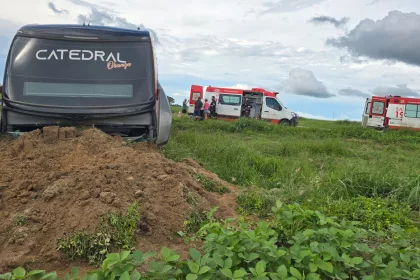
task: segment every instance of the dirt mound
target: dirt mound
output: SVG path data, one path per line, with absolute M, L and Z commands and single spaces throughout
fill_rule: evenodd
M 137 235 L 137 249 L 146 250 L 157 250 L 164 245 L 182 251 L 186 247 L 174 233 L 183 229 L 184 222 L 192 210 L 185 196 L 186 192 L 193 193 L 199 200 L 199 204 L 204 211 L 213 206 L 220 206 L 217 215 L 222 218 L 234 215 L 235 193 L 222 195 L 206 192 L 190 173 L 200 173 L 234 190 L 232 186 L 222 181 L 190 160 L 183 163 L 176 163 L 165 158 L 151 145 L 146 143 L 134 144 L 126 144 L 122 138 L 109 136 L 96 129 L 88 129 L 80 132 L 74 128 L 47 127 L 42 131 L 38 130 L 22 135 L 17 141 L 7 137 L 0 138 L 0 221 L 0 273 L 18 265 L 26 264 L 33 268 L 40 268 L 59 271 L 71 267 L 62 254 L 56 251 L 56 240 L 67 234 L 80 230 L 93 230 L 99 222 L 100 215 L 110 210 L 120 210 L 124 212 L 133 201 L 137 200 L 140 206 L 142 218 Z M 23 226 L 15 226 L 18 218 L 27 219 Z

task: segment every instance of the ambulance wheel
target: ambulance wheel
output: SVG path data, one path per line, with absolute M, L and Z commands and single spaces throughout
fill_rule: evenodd
M 289 120 L 285 119 L 282 120 L 278 123 L 283 126 L 290 126 L 291 124 L 291 122 Z

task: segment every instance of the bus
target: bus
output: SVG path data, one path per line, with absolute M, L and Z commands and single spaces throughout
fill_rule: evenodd
M 99 26 L 71 25 L 27 25 L 20 28 L 12 40 L 5 67 L 3 82 L 2 109 L 0 127 L 1 133 L 8 133 L 16 131 L 25 132 L 51 125 L 74 126 L 94 126 L 106 132 L 126 137 L 141 137 L 160 145 L 166 144 L 169 140 L 172 121 L 172 115 L 167 97 L 158 79 L 153 35 L 149 31 L 145 31 Z

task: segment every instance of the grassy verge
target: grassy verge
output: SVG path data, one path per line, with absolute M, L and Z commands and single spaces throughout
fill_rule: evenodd
M 319 201 L 326 202 L 341 199 L 348 199 L 360 195 L 370 197 L 390 197 L 409 203 L 415 210 L 420 208 L 420 179 L 418 171 L 420 167 L 418 160 L 420 156 L 420 133 L 404 131 L 391 131 L 382 133 L 369 129 L 364 129 L 353 123 L 320 122 L 317 128 L 313 121 L 301 122 L 305 128 L 277 126 L 252 120 L 242 120 L 232 123 L 220 121 L 197 122 L 183 118 L 175 118 L 171 140 L 164 150 L 166 156 L 175 160 L 181 160 L 187 156 L 196 160 L 225 180 L 244 187 L 254 186 L 266 189 L 281 189 L 281 199 L 285 202 Z

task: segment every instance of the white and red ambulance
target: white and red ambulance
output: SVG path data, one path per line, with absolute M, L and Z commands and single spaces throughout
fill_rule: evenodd
M 420 130 L 420 98 L 413 98 L 397 96 L 389 96 L 385 97 L 377 96 L 373 96 L 366 99 L 365 107 L 362 120 L 362 125 L 365 127 L 374 127 L 380 129 L 386 128 L 393 129 L 399 129 Z
M 279 92 L 270 92 L 260 88 L 253 88 L 249 90 L 245 89 L 229 88 L 215 87 L 209 86 L 204 89 L 203 86 L 195 85 L 191 86 L 189 105 L 189 113 L 191 116 L 194 112 L 195 102 L 200 96 L 204 104 L 204 99 L 208 99 L 209 103 L 211 102 L 213 95 L 216 99 L 216 118 L 226 120 L 234 120 L 244 116 L 243 109 L 246 104 L 250 105 L 250 109 L 247 115 L 248 117 L 267 121 L 284 125 L 292 125 L 296 126 L 298 122 L 298 115 L 287 108 L 276 97 Z

